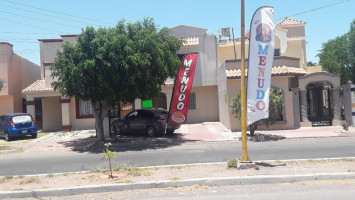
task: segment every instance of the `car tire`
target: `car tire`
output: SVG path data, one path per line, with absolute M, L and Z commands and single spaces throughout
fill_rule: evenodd
M 167 130 L 167 134 L 172 135 L 173 134 L 175 130 Z
M 11 141 L 11 137 L 7 134 L 9 133 L 5 133 L 5 141 Z
M 149 137 L 153 137 L 156 136 L 156 131 L 154 127 L 153 126 L 149 126 L 146 131 L 146 132 Z
M 116 135 L 120 135 L 121 133 L 121 131 L 118 124 L 114 124 L 112 128 L 114 134 Z
M 37 138 L 37 132 L 36 134 L 32 134 L 31 137 L 33 138 Z

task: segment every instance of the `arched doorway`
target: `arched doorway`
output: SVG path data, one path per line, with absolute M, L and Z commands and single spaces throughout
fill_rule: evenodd
M 331 102 L 331 96 L 332 88 L 331 84 L 330 84 L 326 82 L 314 82 L 316 83 L 311 83 L 307 85 L 307 109 L 308 119 L 311 123 L 312 121 L 312 126 L 331 126 L 332 124 L 333 116 Z

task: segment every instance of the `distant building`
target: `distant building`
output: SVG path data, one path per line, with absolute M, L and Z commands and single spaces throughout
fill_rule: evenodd
M 40 67 L 37 65 L 29 61 L 14 53 L 12 44 L 5 42 L 0 42 L 0 79 L 2 80 L 3 86 L 0 92 L 0 114 L 20 112 L 26 112 L 26 107 L 24 99 L 25 96 L 20 92 L 36 80 L 40 78 Z

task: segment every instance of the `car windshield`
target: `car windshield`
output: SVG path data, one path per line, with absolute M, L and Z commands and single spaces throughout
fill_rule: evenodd
M 12 117 L 13 124 L 14 123 L 18 123 L 31 122 L 32 120 L 31 116 L 27 115 L 23 115 L 19 116 L 16 116 Z

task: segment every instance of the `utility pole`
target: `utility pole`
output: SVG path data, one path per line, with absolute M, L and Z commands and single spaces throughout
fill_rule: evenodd
M 245 21 L 245 12 L 244 14 L 245 7 L 244 0 L 241 0 L 241 120 L 242 140 L 242 156 L 240 159 L 241 162 L 250 162 L 250 159 L 248 155 L 247 146 L 247 137 L 246 130 L 247 132 L 246 113 L 246 89 L 245 82 L 246 84 L 245 77 Z

